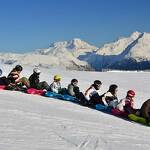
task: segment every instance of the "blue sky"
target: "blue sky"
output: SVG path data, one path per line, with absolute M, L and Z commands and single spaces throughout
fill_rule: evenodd
M 114 41 L 117 38 L 121 36 L 129 36 L 132 32 L 137 31 L 146 32 L 150 32 L 150 0 L 0 0 L 0 51 L 21 52 L 25 52 L 33 50 L 40 48 L 45 48 L 49 46 L 53 42 L 58 41 L 69 40 L 75 38 L 80 38 L 86 41 L 99 47 L 105 43 Z

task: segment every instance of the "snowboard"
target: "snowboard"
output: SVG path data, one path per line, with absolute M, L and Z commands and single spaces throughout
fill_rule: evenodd
M 134 114 L 129 114 L 128 116 L 129 120 L 142 124 L 148 126 L 150 126 L 150 123 L 147 124 L 147 122 L 145 118 L 138 116 L 137 116 Z
M 49 91 L 45 93 L 45 96 L 48 97 L 57 99 L 66 100 L 64 101 L 78 102 L 78 101 L 75 97 L 65 94 L 63 94 L 65 95 L 56 93 Z
M 45 93 L 45 91 L 32 88 L 28 88 L 30 89 L 27 89 L 27 93 L 30 94 L 41 95 L 42 97 Z

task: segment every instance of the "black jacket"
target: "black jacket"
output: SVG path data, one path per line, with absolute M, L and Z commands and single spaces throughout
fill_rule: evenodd
M 35 73 L 33 73 L 29 78 L 30 83 L 30 87 L 34 88 L 38 88 L 37 87 L 39 83 L 39 75 Z

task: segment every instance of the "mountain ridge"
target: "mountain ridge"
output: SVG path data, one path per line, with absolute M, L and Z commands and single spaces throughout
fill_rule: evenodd
M 42 66 L 53 67 L 57 67 L 68 68 L 72 70 L 93 70 L 100 71 L 103 69 L 120 69 L 127 70 L 140 68 L 141 70 L 145 69 L 150 69 L 150 33 L 136 31 L 132 33 L 129 37 L 122 37 L 118 39 L 113 42 L 105 44 L 99 48 L 84 41 L 78 38 L 75 38 L 69 41 L 53 42 L 48 48 L 40 49 L 33 51 L 29 53 L 22 54 L 10 53 L 0 53 L 0 59 L 1 63 L 12 64 L 18 64 L 16 63 L 36 66 L 40 65 Z M 137 66 L 140 65 L 140 67 Z

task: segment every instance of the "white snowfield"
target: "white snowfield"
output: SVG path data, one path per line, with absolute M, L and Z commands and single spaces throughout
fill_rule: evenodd
M 13 91 L 0 91 L 0 150 L 134 150 L 150 150 L 150 127 L 144 126 L 121 119 L 114 116 L 69 102 L 33 95 L 29 95 L 24 93 Z M 42 69 L 41 80 L 52 81 L 53 75 L 59 73 L 62 77 L 62 86 L 65 88 L 72 78 L 77 78 L 79 81 L 79 85 L 82 92 L 96 79 L 103 81 L 103 85 L 101 89 L 101 93 L 107 91 L 109 84 L 116 83 L 119 87 L 118 95 L 119 99 L 125 97 L 127 89 L 133 89 L 137 92 L 136 101 L 136 107 L 140 107 L 142 103 L 150 97 L 150 84 L 147 83 L 150 81 L 150 73 L 122 72 L 109 72 L 105 73 L 91 72 L 77 72 L 58 70 L 50 70 Z M 27 77 L 32 73 L 32 68 L 26 68 L 22 74 Z M 9 66 L 5 71 L 10 70 Z

